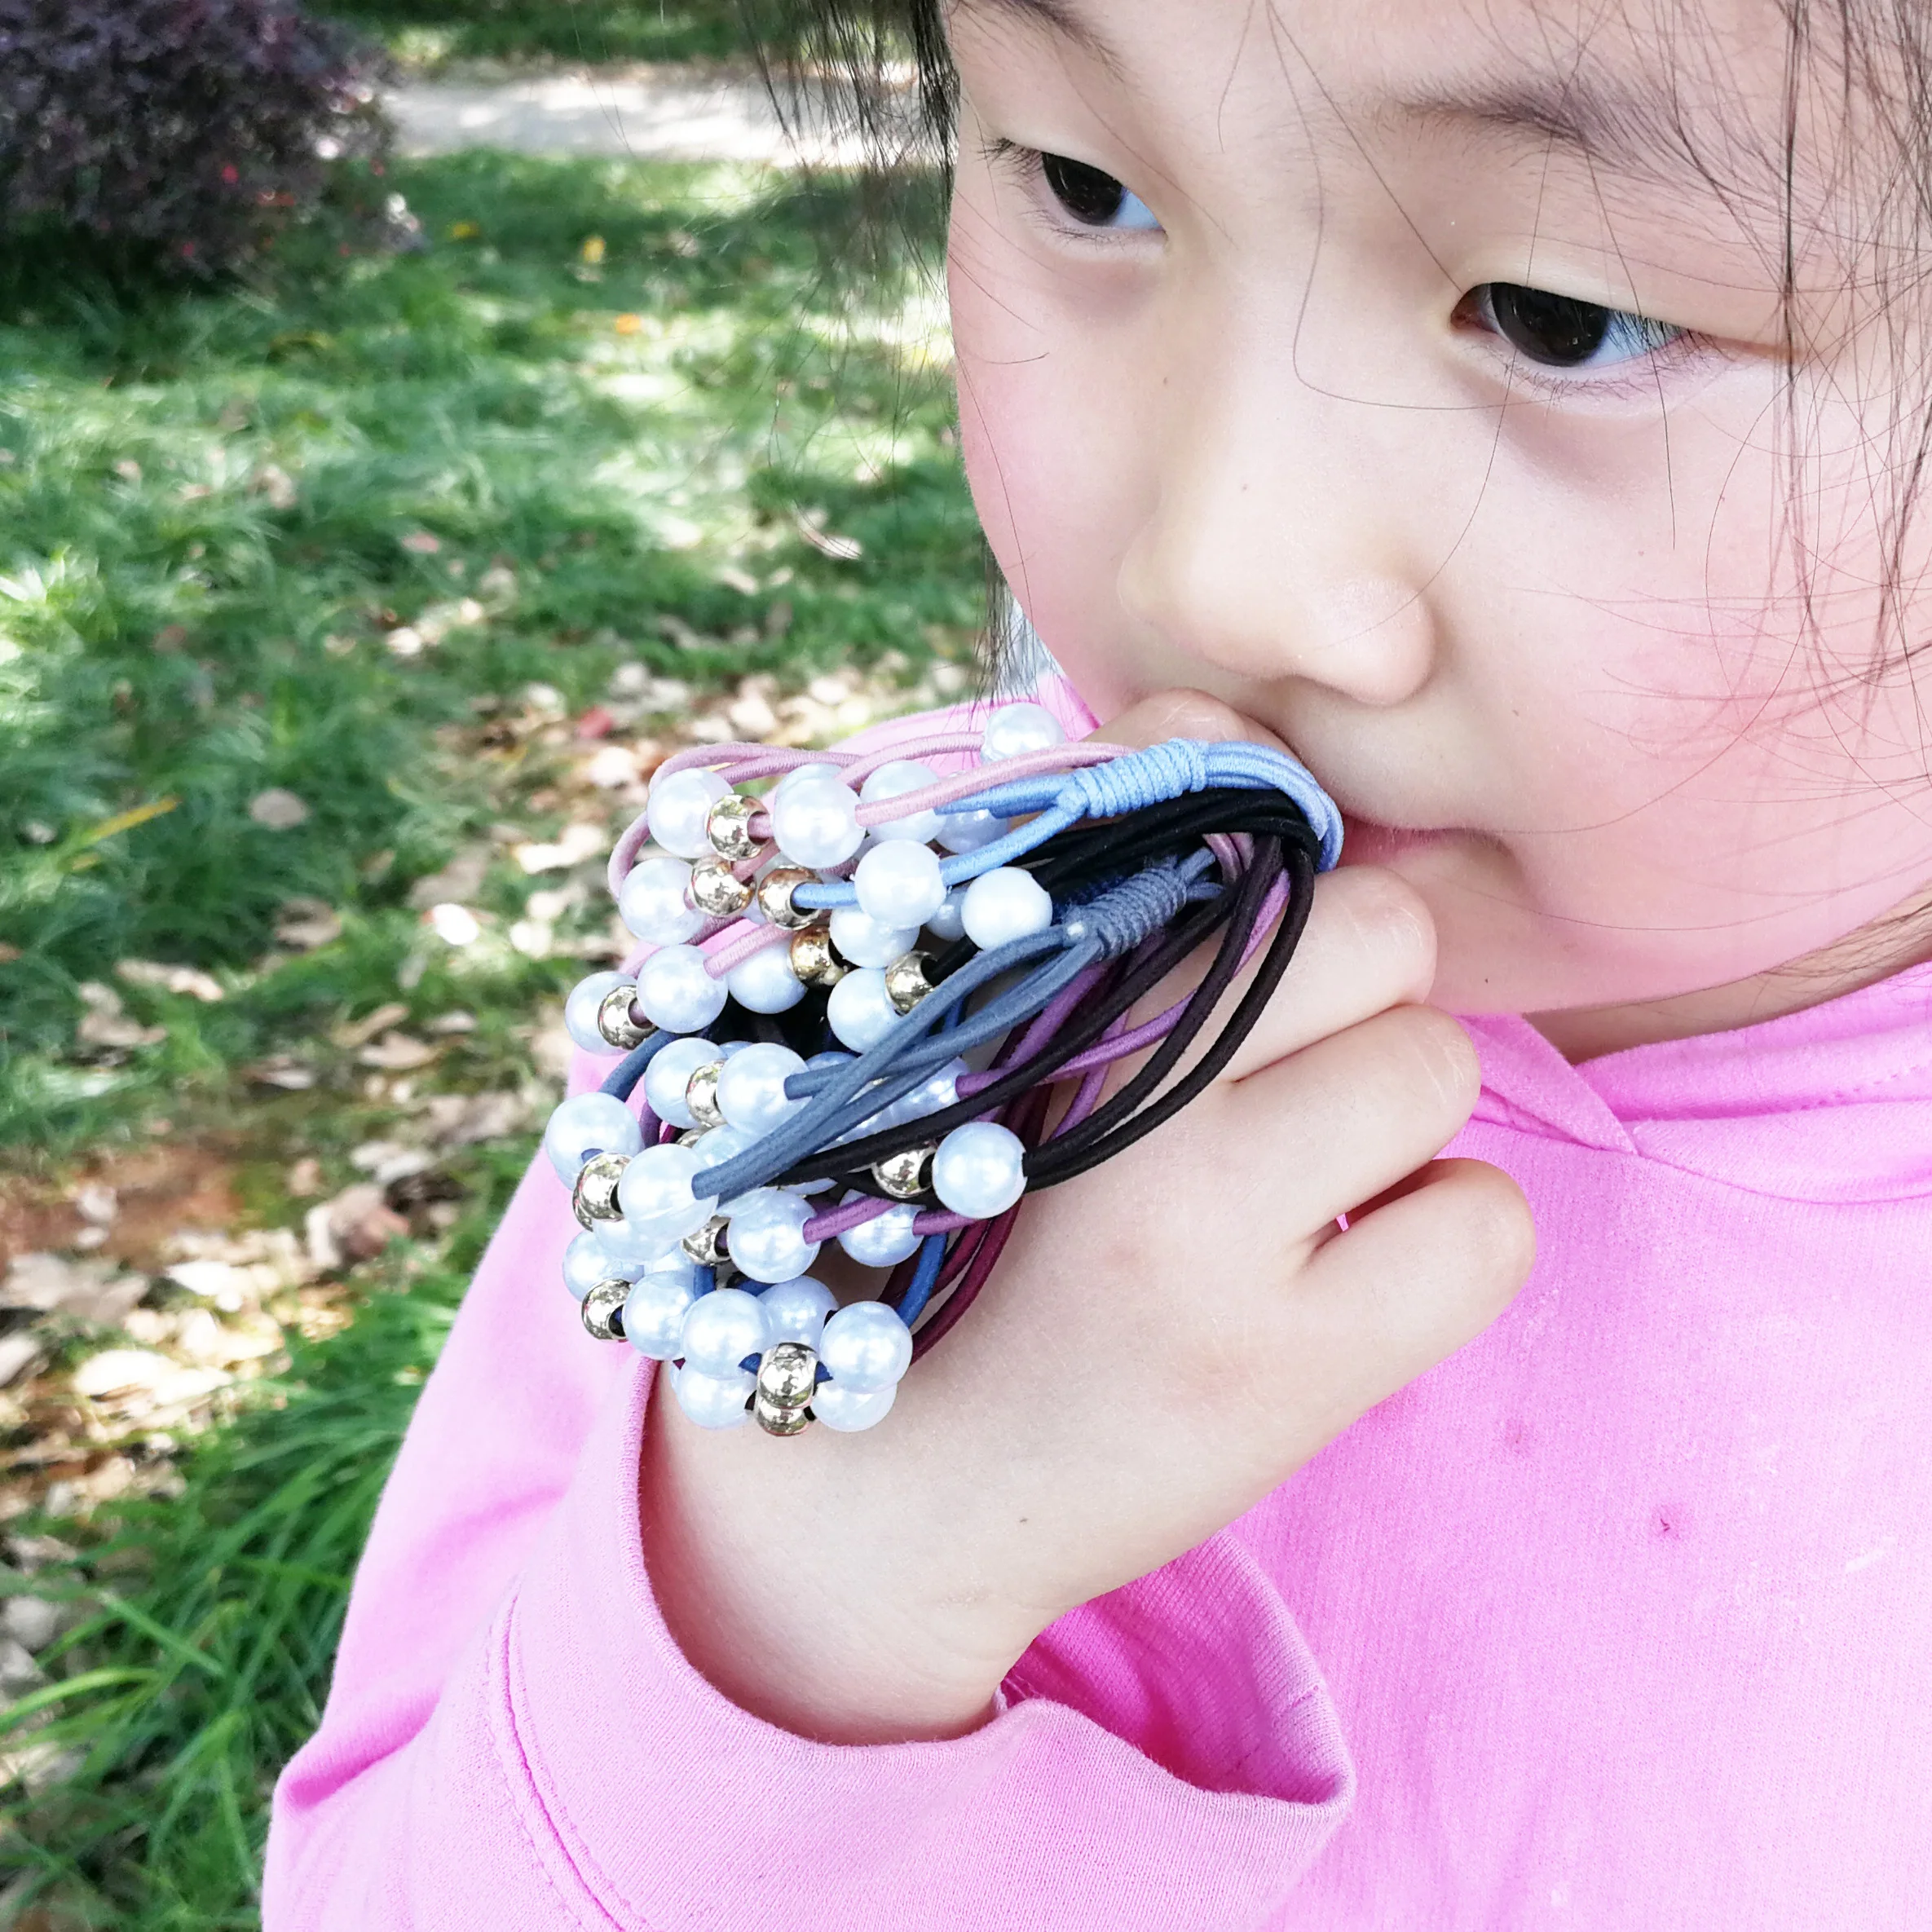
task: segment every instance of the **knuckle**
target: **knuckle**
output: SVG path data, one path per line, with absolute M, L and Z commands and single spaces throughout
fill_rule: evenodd
M 1228 705 L 1199 690 L 1176 688 L 1157 692 L 1137 701 L 1118 718 L 1102 727 L 1097 736 L 1115 741 L 1150 744 L 1169 738 L 1183 737 L 1209 741 L 1244 740 L 1276 743 L 1271 734 Z
M 1347 867 L 1323 879 L 1321 885 L 1342 901 L 1354 942 L 1365 958 L 1377 962 L 1414 999 L 1423 998 L 1433 980 L 1436 959 L 1436 936 L 1432 917 L 1423 898 L 1400 876 L 1385 867 Z
M 1412 1105 L 1418 1087 L 1431 1095 L 1440 1118 L 1461 1125 L 1474 1108 L 1481 1085 L 1480 1064 L 1468 1033 L 1453 1017 L 1437 1008 L 1424 1005 L 1407 1005 L 1394 1008 L 1380 1017 L 1392 1052 L 1392 1074 Z

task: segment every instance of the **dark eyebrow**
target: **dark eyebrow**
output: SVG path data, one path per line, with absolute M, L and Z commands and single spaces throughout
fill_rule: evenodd
M 1516 75 L 1402 95 L 1392 104 L 1397 115 L 1427 124 L 1487 130 L 1539 151 L 1565 149 L 1586 161 L 1635 178 L 1681 186 L 1687 170 L 1709 182 L 1675 92 L 1661 81 L 1637 86 L 1616 77 L 1578 73 Z

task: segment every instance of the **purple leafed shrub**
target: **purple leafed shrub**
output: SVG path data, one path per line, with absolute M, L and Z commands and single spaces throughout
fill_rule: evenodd
M 258 251 L 280 228 L 316 210 L 341 160 L 381 163 L 386 129 L 373 95 L 382 57 L 339 24 L 308 18 L 287 0 L 0 0 L 0 248 L 61 229 L 92 236 L 118 253 L 148 257 L 192 272 L 232 268 Z

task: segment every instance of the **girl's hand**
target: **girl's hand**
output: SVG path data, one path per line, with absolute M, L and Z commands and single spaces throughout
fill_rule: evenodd
M 872 1432 L 771 1440 L 756 1430 L 704 1432 L 664 1399 L 652 1402 L 641 1472 L 644 1547 L 665 1618 L 690 1662 L 740 1706 L 792 1731 L 835 1741 L 868 1742 L 959 1734 L 984 1720 L 1000 1679 L 1037 1634 L 1069 1609 L 1162 1565 L 1238 1517 L 1366 1410 L 1474 1337 L 1502 1311 L 1527 1276 L 1533 1249 L 1528 1209 L 1512 1180 L 1485 1163 L 1431 1159 L 1462 1127 L 1480 1088 L 1475 1052 L 1456 1021 L 1424 1004 L 1434 969 L 1433 929 L 1422 902 L 1392 873 L 1361 867 L 1323 876 L 1301 948 L 1261 1021 L 1217 1083 L 1143 1142 L 1085 1176 L 1028 1201 L 999 1265 L 966 1320 L 905 1379 L 889 1420 Z M 1213 700 L 1182 692 L 1143 702 L 1105 729 L 1110 742 L 1264 735 Z

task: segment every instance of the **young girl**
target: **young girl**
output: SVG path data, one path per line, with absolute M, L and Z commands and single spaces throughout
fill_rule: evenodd
M 1322 880 L 1303 951 L 1260 1026 L 1212 1091 L 1127 1154 L 1029 1204 L 987 1294 L 871 1434 L 772 1440 L 691 1427 L 630 1350 L 590 1346 L 553 1280 L 572 1217 L 547 1167 L 525 1182 L 425 1394 L 359 1574 L 325 1721 L 280 1782 L 266 1899 L 270 1928 L 1906 1928 L 1932 1912 L 1932 813 L 1915 657 L 1925 623 L 1924 291 L 1932 32 L 1909 7 L 1743 0 L 996 0 L 917 1 L 933 99 L 959 80 L 951 284 L 968 472 L 1005 580 L 1066 676 L 1052 701 L 1114 738 L 1253 736 L 1292 747 L 1344 807 L 1350 866 Z

